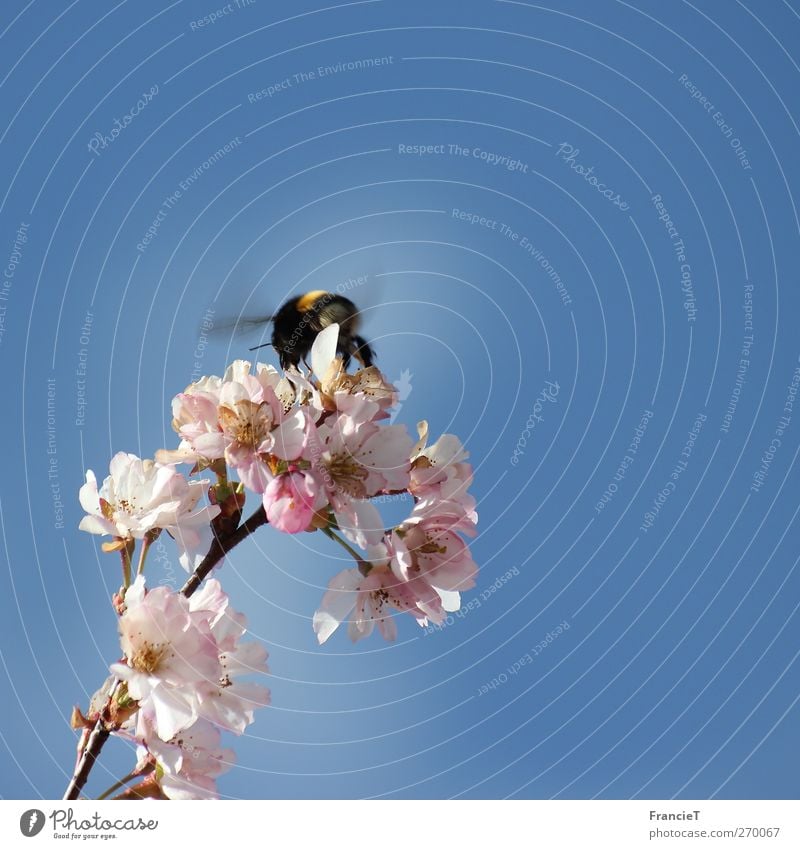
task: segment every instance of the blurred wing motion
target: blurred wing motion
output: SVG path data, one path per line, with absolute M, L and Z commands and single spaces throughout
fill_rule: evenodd
M 289 299 L 275 312 L 271 314 L 224 319 L 214 322 L 213 332 L 248 333 L 260 330 L 263 339 L 266 326 L 272 324 L 270 341 L 248 348 L 253 351 L 272 345 L 284 369 L 293 366 L 297 367 L 301 361 L 308 365 L 307 359 L 317 335 L 332 324 L 339 324 L 339 336 L 336 351 L 343 359 L 346 368 L 353 356 L 365 367 L 372 365 L 375 358 L 374 349 L 360 334 L 361 311 L 351 300 L 343 295 L 323 290 L 315 290 Z M 380 274 L 372 273 L 346 279 L 337 289 L 359 289 L 359 298 L 363 296 L 370 302 L 374 302 L 381 285 Z

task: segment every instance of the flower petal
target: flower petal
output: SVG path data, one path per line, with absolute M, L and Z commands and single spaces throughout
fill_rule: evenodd
M 313 619 L 313 627 L 320 645 L 324 643 L 350 614 L 356 604 L 357 590 L 362 578 L 357 569 L 347 569 L 338 574 L 329 582 L 328 589 L 324 595 L 319 609 L 315 613 Z
M 320 380 L 324 378 L 336 355 L 339 332 L 339 325 L 334 323 L 330 325 L 317 335 L 311 350 L 311 364 L 314 375 Z

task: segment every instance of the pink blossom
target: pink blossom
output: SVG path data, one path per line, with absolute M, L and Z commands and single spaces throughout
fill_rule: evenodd
M 217 678 L 204 681 L 198 688 L 197 693 L 200 715 L 220 726 L 241 734 L 253 720 L 254 708 L 270 705 L 270 694 L 267 688 L 254 682 L 240 680 L 241 676 L 257 673 L 265 674 L 269 671 L 267 665 L 267 650 L 258 642 L 240 642 L 246 631 L 246 620 L 243 614 L 237 612 L 230 607 L 228 597 L 222 590 L 218 580 L 207 580 L 203 587 L 190 598 L 190 609 L 193 614 L 207 615 L 219 655 L 220 673 Z
M 417 606 L 418 600 L 409 584 L 396 578 L 386 565 L 374 566 L 365 577 L 356 569 L 348 569 L 341 572 L 331 580 L 319 608 L 314 615 L 313 626 L 320 644 L 324 643 L 346 619 L 350 618 L 348 634 L 354 642 L 370 635 L 376 625 L 384 638 L 391 641 L 396 639 L 397 628 L 392 611 L 409 613 L 423 625 L 427 623 L 425 615 Z
M 110 462 L 110 473 L 99 490 L 94 473 L 90 469 L 86 474 L 86 482 L 79 491 L 80 502 L 87 514 L 80 523 L 80 529 L 95 534 L 106 534 L 123 539 L 142 539 L 147 533 L 157 529 L 167 530 L 176 540 L 181 556 L 181 561 L 187 568 L 206 552 L 210 522 L 221 510 L 217 505 L 198 506 L 199 501 L 207 492 L 209 480 L 189 481 L 172 466 L 138 458 L 134 455 L 120 452 Z
M 215 799 L 219 796 L 215 779 L 230 768 L 235 759 L 233 750 L 221 748 L 219 731 L 208 721 L 200 719 L 177 734 L 169 741 L 163 741 L 143 715 L 139 715 L 135 735 L 139 746 L 137 750 L 138 760 L 137 768 L 143 770 L 147 764 L 155 761 L 157 768 L 155 778 L 164 796 L 170 799 Z
M 156 457 L 165 463 L 196 462 L 199 458 L 217 459 L 222 455 L 214 456 L 217 449 L 216 434 L 220 431 L 217 411 L 222 383 L 222 379 L 216 376 L 202 378 L 189 386 L 172 400 L 173 429 L 182 436 L 181 446 L 175 451 L 161 451 Z
M 176 451 L 161 451 L 159 458 L 169 462 L 200 462 L 205 464 L 223 458 L 237 473 L 246 486 L 257 493 L 262 493 L 272 476 L 265 457 L 270 454 L 284 460 L 296 459 L 302 451 L 305 440 L 306 415 L 300 408 L 291 410 L 295 395 L 292 385 L 273 368 L 264 364 L 257 364 L 252 374 L 250 362 L 237 360 L 227 369 L 223 378 L 206 378 L 190 387 L 173 401 L 173 426 L 183 440 Z
M 420 439 L 412 451 L 409 490 L 421 504 L 420 511 L 439 510 L 442 503 L 447 503 L 451 510 L 462 512 L 473 524 L 477 523 L 475 499 L 466 491 L 472 482 L 472 466 L 465 461 L 469 456 L 458 438 L 451 434 L 444 434 L 433 445 L 426 447 L 428 422 L 423 421 L 419 423 Z
M 284 460 L 293 460 L 300 456 L 305 440 L 306 416 L 300 408 L 284 417 L 283 406 L 268 378 L 274 376 L 263 367 L 256 377 L 245 373 L 237 375 L 240 379 L 223 382 L 218 411 L 221 431 L 220 437 L 226 462 L 235 469 L 246 486 L 257 493 L 263 492 L 271 477 L 263 455 L 270 454 Z
M 411 439 L 405 427 L 400 425 L 379 426 L 369 421 L 360 421 L 345 414 L 338 414 L 317 427 L 310 437 L 306 454 L 312 463 L 315 475 L 321 483 L 321 494 L 318 498 L 317 508 L 329 502 L 342 533 L 362 548 L 379 540 L 383 531 L 383 524 L 377 509 L 367 499 L 383 492 L 405 490 L 409 479 L 409 458 Z
M 269 692 L 261 685 L 237 680 L 241 674 L 266 671 L 266 651 L 258 643 L 240 643 L 245 632 L 244 617 L 229 607 L 228 598 L 216 580 L 210 580 L 190 599 L 163 586 L 146 592 L 143 576 L 139 576 L 127 590 L 124 609 L 119 624 L 124 661 L 111 665 L 111 671 L 126 683 L 129 694 L 161 739 L 167 742 L 201 717 L 240 734 L 252 720 L 254 708 L 269 703 Z
M 191 616 L 187 599 L 164 586 L 145 592 L 144 576 L 139 576 L 128 589 L 125 598 L 125 610 L 118 622 L 125 662 L 112 664 L 111 671 L 127 684 L 128 693 L 151 718 L 161 739 L 169 740 L 199 717 L 196 695 L 197 686 L 208 680 L 217 680 L 220 675 L 219 655 L 207 617 Z
M 314 506 L 319 488 L 317 481 L 312 475 L 298 471 L 290 471 L 273 478 L 268 484 L 263 495 L 263 502 L 270 524 L 278 530 L 288 533 L 297 533 L 307 529 L 314 513 Z
M 390 550 L 392 570 L 397 577 L 403 580 L 422 578 L 437 590 L 459 592 L 473 587 L 478 570 L 467 544 L 459 535 L 457 531 L 474 533 L 474 527 L 460 512 L 449 512 L 449 506 L 445 502 L 422 513 L 415 508 L 408 520 L 393 530 L 388 541 Z
M 385 378 L 376 366 L 359 369 L 353 374 L 346 372 L 342 359 L 337 356 L 339 324 L 331 324 L 318 334 L 312 347 L 311 354 L 312 371 L 315 381 L 310 380 L 296 370 L 289 372 L 287 376 L 298 388 L 307 393 L 312 407 L 321 412 L 341 412 L 362 421 L 375 421 L 389 417 L 388 409 L 397 404 L 397 390 Z

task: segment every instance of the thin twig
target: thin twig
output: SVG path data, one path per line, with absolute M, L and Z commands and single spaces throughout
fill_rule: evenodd
M 216 536 L 207 555 L 181 589 L 180 593 L 188 598 L 194 593 L 214 566 L 222 560 L 225 555 L 255 530 L 268 522 L 265 510 L 262 504 L 250 517 L 231 533 L 223 537 Z M 96 721 L 71 780 L 64 795 L 64 800 L 73 800 L 78 798 L 87 781 L 92 768 L 110 734 L 106 723 L 108 719 L 107 713 L 111 703 L 110 697 L 100 716 Z
M 365 560 L 343 539 L 330 528 L 322 528 L 323 532 L 331 539 L 335 541 L 347 551 L 355 560 L 359 570 L 365 576 L 370 573 L 371 565 Z
M 134 770 L 116 782 L 100 795 L 97 798 L 97 800 L 104 800 L 114 792 L 127 784 L 136 778 L 153 771 L 152 766 L 146 773 L 140 771 Z
M 183 586 L 179 592 L 188 598 L 193 594 L 214 566 L 231 550 L 255 530 L 268 522 L 263 505 L 261 505 L 253 514 L 234 531 L 224 538 L 216 537 L 207 555 Z
M 106 741 L 110 735 L 110 731 L 105 727 L 103 721 L 98 719 L 88 739 L 73 776 L 64 795 L 64 800 L 73 800 L 79 798 L 80 794 L 88 779 L 90 772 Z

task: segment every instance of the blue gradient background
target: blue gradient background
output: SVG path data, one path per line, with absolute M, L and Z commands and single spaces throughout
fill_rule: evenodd
M 267 313 L 290 294 L 368 275 L 351 295 L 366 311 L 366 328 L 389 378 L 413 375 L 398 421 L 461 434 L 472 455 L 481 523 L 473 551 L 483 569 L 472 610 L 434 635 L 402 620 L 396 645 L 374 638 L 353 648 L 343 633 L 318 648 L 309 621 L 328 578 L 344 564 L 326 539 L 262 531 L 231 556 L 218 575 L 271 654 L 273 703 L 235 746 L 239 763 L 219 784 L 229 797 L 795 798 L 798 794 L 798 405 L 759 491 L 751 490 L 798 364 L 798 78 L 800 7 L 796 2 L 453 2 L 382 0 L 334 5 L 258 0 L 199 30 L 189 25 L 223 3 L 48 3 L 3 3 L 0 258 L 5 273 L 20 223 L 29 235 L 11 278 L 4 276 L 2 559 L 2 797 L 60 797 L 75 758 L 70 706 L 85 703 L 119 650 L 108 595 L 118 583 L 117 561 L 79 530 L 77 491 L 86 467 L 104 476 L 111 453 L 173 446 L 168 403 L 196 369 L 215 374 L 261 339 L 222 330 L 196 355 L 202 317 L 212 308 L 217 327 L 238 314 Z M 317 66 L 383 55 L 392 63 L 313 79 L 251 104 L 247 95 Z M 672 243 L 651 199 L 660 193 L 685 245 L 698 314 L 689 323 Z M 505 234 L 453 218 L 454 208 L 502 222 L 539 248 L 570 293 L 566 306 L 542 265 Z M 403 156 L 399 144 L 454 144 L 517 158 L 528 167 L 515 173 L 468 155 Z M 754 347 L 729 432 L 720 429 L 735 385 L 744 335 L 744 284 L 752 284 Z M 707 416 L 684 472 L 649 530 L 641 530 L 644 515 L 667 482 L 698 413 Z M 163 203 L 198 166 L 236 136 L 242 142 L 204 172 L 168 211 L 146 250 L 136 249 Z M 646 409 L 654 413 L 635 458 L 605 510 L 595 510 Z M 95 795 L 131 766 L 126 745 L 111 741 L 87 789 Z M 630 205 L 625 211 L 610 203 L 556 154 L 564 142 Z M 86 147 L 95 132 L 105 133 L 155 84 L 159 93 L 98 157 Z M 561 389 L 511 461 L 546 379 Z M 565 620 L 570 626 L 515 675 L 508 669 Z M 166 545 L 150 580 L 181 580 L 173 550 Z M 86 349 L 86 419 L 76 426 L 80 350 Z M 747 152 L 747 170 L 712 115 L 717 111 Z M 685 73 L 715 107 L 709 113 L 678 80 Z M 65 507 L 62 530 L 53 504 L 58 491 Z M 90 338 L 80 341 L 87 312 L 92 316 Z M 48 432 L 48 386 L 55 393 Z

